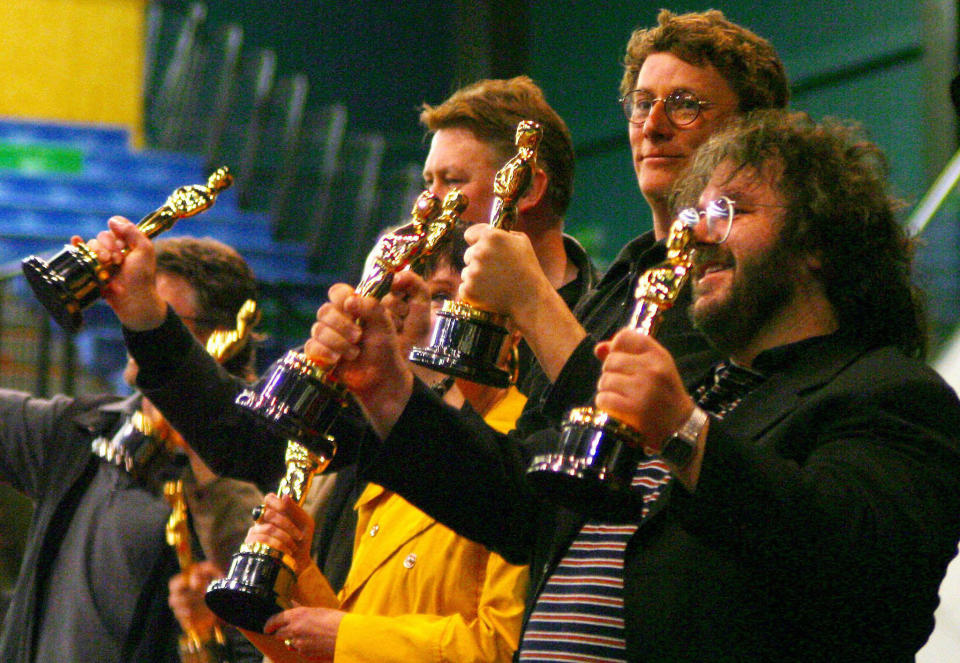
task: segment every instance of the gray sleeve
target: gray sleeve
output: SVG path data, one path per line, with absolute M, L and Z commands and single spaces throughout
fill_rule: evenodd
M 56 450 L 52 447 L 58 439 L 66 439 L 58 429 L 63 426 L 73 425 L 65 415 L 74 401 L 66 396 L 56 396 L 51 399 L 40 399 L 23 392 L 0 389 L 0 480 L 7 482 L 19 491 L 33 498 L 40 498 L 47 479 L 47 473 L 56 470 L 51 465 L 57 456 Z

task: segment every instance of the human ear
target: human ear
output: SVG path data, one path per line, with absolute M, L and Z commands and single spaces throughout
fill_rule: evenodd
M 526 191 L 520 198 L 517 203 L 519 213 L 526 212 L 534 208 L 542 202 L 545 198 L 549 182 L 549 177 L 543 168 L 536 167 L 533 171 L 530 184 Z

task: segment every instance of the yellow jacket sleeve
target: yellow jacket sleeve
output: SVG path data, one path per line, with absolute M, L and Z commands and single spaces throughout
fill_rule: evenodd
M 327 580 L 315 563 L 313 563 L 301 572 L 294 587 L 292 599 L 301 605 L 334 608 L 339 608 L 340 602 Z
M 468 619 L 462 612 L 445 616 L 426 614 L 412 614 L 385 616 L 350 613 L 343 618 L 337 636 L 335 659 L 336 663 L 371 662 L 399 663 L 430 662 L 509 662 L 516 648 L 523 616 L 525 594 L 528 584 L 528 567 L 509 565 L 500 556 L 490 553 L 486 567 L 486 575 L 476 605 L 476 615 Z

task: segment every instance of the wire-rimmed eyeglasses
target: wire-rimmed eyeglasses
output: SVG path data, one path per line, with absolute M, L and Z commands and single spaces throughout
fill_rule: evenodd
M 654 98 L 648 92 L 641 90 L 635 90 L 628 93 L 618 100 L 626 118 L 631 124 L 643 124 L 648 118 L 657 102 L 663 102 L 667 118 L 676 126 L 685 126 L 694 122 L 703 108 L 709 108 L 715 104 L 702 100 L 691 92 L 679 90 L 675 91 L 663 98 Z
M 709 201 L 704 211 L 691 207 L 681 210 L 678 215 L 679 220 L 690 227 L 696 227 L 702 216 L 704 220 L 705 232 L 698 237 L 698 241 L 711 244 L 720 244 L 726 241 L 729 236 L 735 214 L 735 202 L 726 196 L 720 196 L 719 198 Z

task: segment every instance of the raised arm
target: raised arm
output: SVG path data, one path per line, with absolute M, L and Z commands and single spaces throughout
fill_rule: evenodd
M 464 256 L 466 265 L 459 294 L 465 301 L 484 309 L 507 315 L 515 322 L 549 380 L 555 381 L 569 358 L 586 333 L 543 270 L 528 236 L 524 233 L 499 230 L 485 224 L 477 224 L 467 229 L 465 237 L 471 245 Z

